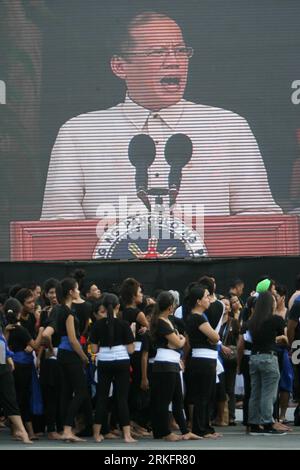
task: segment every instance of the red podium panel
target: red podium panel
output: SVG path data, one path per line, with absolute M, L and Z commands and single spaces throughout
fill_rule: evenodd
M 299 224 L 299 216 L 272 216 L 260 215 L 258 216 L 217 216 L 205 217 L 204 224 L 204 240 L 209 257 L 271 256 L 300 255 Z M 93 253 L 98 240 L 96 232 L 98 220 L 56 220 L 58 221 L 11 222 L 11 261 L 57 260 L 87 260 L 92 259 Z

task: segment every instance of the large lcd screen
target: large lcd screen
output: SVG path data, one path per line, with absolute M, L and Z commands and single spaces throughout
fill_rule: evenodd
M 300 3 L 292 0 L 184 0 L 161 1 L 131 0 L 13 0 L 1 2 L 0 131 L 1 172 L 0 239 L 0 259 L 158 259 L 218 256 L 299 254 L 300 174 L 300 87 L 299 36 Z

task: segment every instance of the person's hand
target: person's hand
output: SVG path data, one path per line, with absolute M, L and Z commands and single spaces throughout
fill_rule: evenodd
M 82 360 L 85 366 L 87 366 L 89 364 L 89 360 L 87 356 L 85 354 L 83 358 L 82 356 Z
M 146 379 L 142 379 L 140 387 L 143 391 L 148 391 L 149 389 L 149 383 L 148 378 L 144 378 Z
M 33 352 L 33 349 L 29 344 L 25 349 L 24 351 L 27 353 L 29 353 L 29 354 Z
M 134 323 L 136 322 L 132 323 L 130 327 L 135 338 L 136 332 L 136 323 Z
M 11 370 L 11 372 L 14 372 L 15 368 L 14 362 L 12 358 L 8 358 L 7 363 Z
M 142 335 L 146 333 L 147 329 L 147 327 L 142 327 L 138 330 L 138 334 L 141 334 Z
M 8 332 L 14 330 L 16 327 L 16 325 L 12 324 L 8 324 L 5 328 L 5 332 Z
M 221 350 L 223 354 L 227 357 L 230 357 L 232 353 L 232 350 L 230 349 L 231 348 L 223 345 L 222 346 Z

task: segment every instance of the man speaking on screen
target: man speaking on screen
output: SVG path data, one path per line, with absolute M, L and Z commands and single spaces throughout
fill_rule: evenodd
M 129 23 L 126 32 L 121 32 L 111 60 L 111 67 L 114 74 L 126 83 L 127 91 L 125 101 L 109 109 L 82 114 L 66 122 L 60 130 L 52 152 L 44 197 L 41 219 L 90 219 L 99 217 L 99 206 L 104 203 L 117 206 L 119 198 L 126 196 L 129 205 L 139 201 L 137 176 L 138 163 L 143 161 L 149 149 L 140 148 L 140 155 L 134 155 L 135 162 L 130 161 L 130 144 L 136 136 L 151 137 L 153 145 L 149 166 L 145 169 L 144 188 L 149 201 L 143 201 L 145 206 L 149 208 L 155 199 L 146 193 L 149 188 L 170 188 L 170 166 L 167 160 L 167 148 L 171 148 L 170 137 L 179 134 L 190 143 L 191 153 L 180 170 L 173 202 L 180 205 L 191 204 L 203 205 L 205 215 L 246 215 L 268 213 L 281 213 L 280 207 L 274 202 L 269 186 L 265 167 L 255 138 L 246 120 L 233 112 L 187 101 L 183 98 L 187 83 L 189 63 L 194 50 L 185 43 L 181 29 L 175 21 L 169 17 L 155 12 L 145 12 L 135 16 Z

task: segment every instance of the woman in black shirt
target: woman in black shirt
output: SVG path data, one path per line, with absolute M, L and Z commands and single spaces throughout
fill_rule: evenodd
M 207 310 L 210 304 L 209 291 L 203 287 L 199 286 L 191 289 L 189 297 L 191 305 L 191 313 L 188 318 L 186 329 L 189 345 L 191 349 L 191 357 L 189 364 L 190 389 L 189 394 L 194 405 L 193 418 L 193 425 L 192 429 L 194 433 L 202 437 L 215 439 L 219 436 L 210 425 L 211 409 L 215 387 L 216 379 L 217 349 L 217 344 L 219 340 L 219 336 L 210 325 L 204 312 Z
M 13 428 L 13 433 L 16 438 L 21 440 L 25 443 L 29 444 L 33 442 L 29 438 L 22 421 L 19 408 L 17 401 L 14 380 L 12 371 L 14 370 L 14 364 L 12 359 L 12 355 L 8 348 L 7 342 L 0 326 L 0 406 L 2 406 L 5 414 L 11 421 Z M 21 306 L 16 299 L 9 299 L 4 306 L 5 315 L 9 311 L 11 312 L 13 308 L 18 308 L 18 303 L 21 311 Z
M 40 359 L 40 382 L 42 387 L 44 406 L 45 422 L 49 440 L 61 440 L 60 434 L 63 430 L 62 419 L 62 391 L 63 375 L 60 362 L 56 360 L 57 356 L 58 347 L 60 343 L 60 337 L 55 333 L 56 325 L 56 309 L 58 304 L 56 290 L 59 285 L 59 281 L 55 279 L 49 279 L 45 282 L 43 290 L 47 305 L 41 313 L 40 324 L 44 328 L 43 337 L 44 344 L 39 353 Z
M 61 305 L 56 307 L 56 331 L 60 338 L 57 358 L 61 365 L 64 378 L 64 394 L 66 415 L 64 419 L 64 429 L 62 439 L 74 442 L 83 441 L 79 437 L 75 436 L 72 430 L 76 416 L 81 408 L 84 413 L 86 418 L 86 427 L 92 427 L 92 408 L 84 368 L 89 362 L 88 358 L 83 351 L 79 342 L 80 337 L 79 326 L 79 321 L 71 310 L 72 302 L 79 298 L 80 294 L 76 280 L 71 278 L 67 278 L 62 281 L 60 287 Z
M 22 419 L 28 432 L 29 438 L 34 441 L 37 437 L 34 432 L 32 424 L 31 396 L 32 392 L 32 383 L 34 362 L 33 351 L 39 347 L 41 342 L 43 328 L 40 329 L 37 339 L 33 340 L 27 329 L 20 325 L 21 310 L 16 299 L 8 299 L 6 305 L 7 311 L 6 315 L 8 323 L 7 329 L 8 333 L 8 344 L 10 351 L 14 353 L 13 359 L 15 368 L 14 371 L 14 377 L 17 400 L 21 413 Z
M 251 394 L 249 405 L 249 414 L 250 434 L 278 435 L 286 433 L 273 429 L 273 406 L 276 400 L 279 380 L 280 377 L 276 345 L 288 341 L 284 333 L 285 324 L 282 318 L 274 314 L 276 306 L 276 301 L 271 293 L 268 291 L 259 294 L 255 307 L 254 313 L 248 324 L 249 331 L 252 341 L 252 352 L 250 360 Z M 261 424 L 263 425 L 263 430 L 259 429 Z
M 91 332 L 90 339 L 92 346 L 92 352 L 97 355 L 98 389 L 94 430 L 94 438 L 96 442 L 101 442 L 104 438 L 101 432 L 102 426 L 107 423 L 109 393 L 111 385 L 113 384 L 120 424 L 123 430 L 125 442 L 130 443 L 137 442 L 131 437 L 130 426 L 130 421 L 128 405 L 128 397 L 130 377 L 130 365 L 129 354 L 133 353 L 134 349 L 134 338 L 129 323 L 116 317 L 119 311 L 119 300 L 117 296 L 113 294 L 105 294 L 102 303 L 106 311 L 106 317 L 95 322 Z
M 174 299 L 171 293 L 167 291 L 159 293 L 157 300 L 157 304 L 151 320 L 151 335 L 157 351 L 152 370 L 152 387 L 151 391 L 152 403 L 152 422 L 154 438 L 167 440 L 172 442 L 181 440 L 200 439 L 200 437 L 192 433 L 188 432 L 186 420 L 184 414 L 183 396 L 180 373 L 180 349 L 184 347 L 185 343 L 185 339 L 183 335 L 178 334 L 169 318 L 173 313 L 174 309 Z M 179 436 L 171 432 L 169 424 L 169 404 L 172 403 L 172 409 L 174 417 L 183 436 Z

